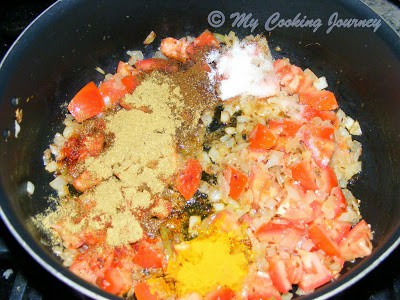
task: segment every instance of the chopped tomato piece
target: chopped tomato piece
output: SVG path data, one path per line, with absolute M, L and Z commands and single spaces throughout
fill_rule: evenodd
M 80 174 L 77 178 L 73 180 L 73 185 L 76 190 L 80 192 L 83 192 L 95 186 L 100 183 L 100 180 L 99 179 L 92 176 L 92 174 L 88 173 L 90 172 L 86 170 Z
M 255 232 L 257 237 L 260 241 L 273 243 L 277 245 L 282 249 L 295 249 L 299 241 L 302 237 L 304 233 L 302 229 L 298 228 L 290 222 L 284 219 L 277 218 L 269 222 L 260 226 Z
M 166 57 L 185 63 L 189 58 L 189 55 L 194 53 L 194 47 L 192 42 L 190 45 L 186 38 L 182 38 L 178 40 L 171 37 L 167 37 L 161 41 L 160 50 Z
M 120 99 L 127 93 L 125 86 L 123 84 L 120 79 L 116 80 L 115 77 L 113 77 L 103 82 L 99 85 L 99 89 L 103 97 L 108 97 L 108 99 L 105 99 L 108 105 L 112 105 L 117 104 Z
M 253 195 L 253 203 L 256 204 L 260 202 L 264 198 L 270 184 L 272 177 L 267 171 L 260 166 L 258 165 L 254 165 L 251 170 L 251 174 L 249 180 L 249 187 Z
M 338 183 L 336 175 L 334 171 L 330 166 L 326 166 L 326 167 L 321 169 L 320 172 L 321 173 L 320 177 L 318 181 L 318 185 L 319 189 L 324 191 L 329 194 L 331 193 L 332 189 L 338 186 Z
M 201 178 L 202 168 L 199 161 L 195 159 L 189 159 L 186 164 L 185 168 L 181 172 L 178 177 L 176 185 L 177 190 L 179 191 L 186 200 L 189 200 L 195 193 L 199 187 Z
M 290 65 L 288 59 L 276 59 L 273 63 L 274 70 L 278 73 L 282 73 L 282 71 Z
M 300 103 L 310 106 L 312 108 L 324 111 L 328 111 L 333 110 L 338 108 L 338 105 L 335 97 L 333 93 L 329 91 L 323 90 L 320 91 L 315 89 L 313 90 L 309 90 L 306 92 L 300 93 L 300 98 L 299 96 Z
M 285 119 L 281 120 L 269 120 L 268 125 L 271 130 L 274 133 L 282 136 L 293 137 L 296 135 L 299 130 L 303 125 L 302 123 L 296 121 Z
M 351 223 L 342 221 L 334 220 L 336 219 L 333 219 L 329 220 L 325 220 L 326 227 L 329 232 L 330 237 L 331 237 L 336 244 L 340 245 L 340 244 L 343 239 L 349 232 L 351 228 Z
M 340 253 L 338 245 L 336 244 L 334 240 L 330 237 L 329 232 L 322 224 L 318 224 L 314 223 L 308 228 L 308 232 L 311 239 L 314 243 L 317 248 L 323 250 L 327 255 L 332 256 L 340 256 Z
M 229 195 L 232 199 L 237 200 L 241 195 L 245 189 L 247 185 L 248 181 L 248 177 L 243 173 L 235 169 L 228 166 L 226 170 L 225 171 L 225 177 L 229 183 Z
M 75 274 L 89 282 L 95 284 L 98 277 L 102 276 L 104 272 L 111 264 L 114 258 L 113 251 L 107 248 L 108 249 L 93 247 L 89 247 L 88 250 L 77 255 L 69 268 L 71 272 L 75 273 Z
M 122 295 L 126 293 L 130 289 L 132 282 L 131 276 L 130 272 L 126 270 L 122 270 L 115 268 L 109 268 L 104 272 L 104 276 L 98 278 L 97 283 L 99 287 L 108 292 L 112 294 L 118 295 Z
M 288 280 L 293 284 L 298 284 L 302 278 L 303 272 L 302 264 L 301 259 L 297 256 L 292 256 L 289 260 L 285 260 L 286 269 L 288 277 Z
M 119 61 L 116 72 L 117 73 L 121 75 L 123 77 L 134 74 L 136 72 L 137 72 L 135 68 L 127 63 L 122 61 Z
M 332 156 L 334 149 L 334 142 L 333 140 L 334 130 L 332 127 L 314 126 L 307 126 L 303 133 L 303 139 L 306 146 L 311 152 L 313 158 L 319 167 L 324 168 L 328 165 Z
M 122 84 L 125 86 L 127 94 L 129 94 L 133 92 L 140 83 L 136 76 L 133 75 L 129 75 L 124 77 L 121 79 Z
M 306 91 L 312 89 L 312 85 L 313 81 L 309 76 L 307 76 L 301 68 L 294 65 L 290 64 L 289 60 L 285 59 L 279 59 L 274 61 L 273 66 L 276 72 L 280 79 L 280 84 L 288 89 L 288 91 L 292 93 L 296 93 Z
M 274 146 L 276 141 L 276 137 L 274 135 L 268 128 L 268 127 L 263 125 L 259 123 L 255 128 L 250 135 L 250 149 L 255 150 L 266 150 L 270 149 Z
M 272 300 L 270 299 L 281 300 L 281 295 L 272 282 L 268 274 L 264 274 L 261 277 L 258 273 L 250 276 L 247 283 L 248 291 L 247 300 Z
M 269 273 L 272 281 L 274 285 L 278 290 L 280 292 L 284 294 L 288 292 L 292 287 L 291 283 L 288 278 L 288 275 L 286 269 L 285 263 L 282 259 L 276 258 L 275 259 L 269 260 Z
M 292 178 L 299 183 L 301 187 L 304 191 L 311 190 L 316 190 L 319 188 L 318 187 L 315 180 L 315 175 L 310 163 L 305 161 L 302 161 L 290 167 L 292 174 Z
M 162 268 L 163 255 L 162 250 L 157 247 L 157 245 L 146 240 L 142 240 L 135 245 L 136 252 L 133 258 L 134 263 L 144 268 Z
M 354 260 L 354 259 L 370 255 L 372 251 L 372 245 L 371 241 L 372 237 L 372 233 L 370 228 L 368 224 L 363 219 L 358 224 L 354 226 L 340 244 L 340 250 L 342 257 L 348 260 Z
M 204 298 L 206 300 L 227 300 L 234 299 L 235 295 L 235 292 L 229 288 L 219 286 L 217 289 L 206 294 Z
M 152 293 L 150 289 L 150 286 L 145 282 L 141 282 L 134 286 L 134 288 L 135 296 L 137 300 L 160 300 L 160 299 L 157 294 L 158 293 Z
M 235 231 L 240 228 L 239 227 L 239 223 L 237 217 L 231 212 L 226 210 L 222 210 L 224 211 L 219 212 L 211 222 L 211 226 L 223 232 L 230 232 Z
M 332 279 L 332 275 L 323 263 L 318 255 L 314 252 L 301 252 L 301 258 L 303 265 L 304 274 L 298 285 L 305 292 L 310 292 L 314 290 L 318 287 L 328 282 Z
M 305 106 L 303 113 L 303 117 L 310 122 L 313 118 L 317 117 L 324 121 L 326 120 L 330 121 L 332 125 L 336 128 L 339 124 L 337 117 L 335 112 L 331 111 L 323 111 L 313 108 L 309 106 Z
M 158 58 L 149 58 L 151 59 L 147 59 L 141 60 L 135 63 L 135 66 L 138 70 L 146 72 L 151 72 L 156 70 L 160 70 L 168 72 L 176 72 L 178 69 L 178 65 L 174 62 L 166 59 Z
M 114 105 L 118 103 L 120 99 L 124 97 L 127 94 L 132 93 L 139 84 L 138 79 L 133 75 L 129 75 L 122 78 L 115 76 L 105 81 L 100 84 L 99 89 L 101 93 L 104 97 L 108 97 L 109 103 L 110 105 Z
M 213 33 L 208 30 L 206 30 L 198 36 L 193 42 L 195 47 L 201 47 L 208 46 L 219 47 L 220 45 L 218 41 L 213 34 Z
M 94 82 L 90 82 L 82 88 L 73 98 L 67 107 L 69 111 L 79 123 L 85 120 L 95 116 L 99 114 L 104 110 L 105 106 L 102 95 L 97 87 Z

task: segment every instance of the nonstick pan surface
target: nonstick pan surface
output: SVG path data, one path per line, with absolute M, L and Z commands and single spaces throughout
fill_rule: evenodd
M 58 278 L 84 294 L 96 298 L 113 297 L 85 282 L 69 272 L 44 244 L 45 238 L 31 223 L 30 218 L 48 207 L 47 198 L 53 192 L 48 185 L 52 176 L 43 170 L 42 154 L 56 132 L 60 130 L 62 118 L 65 111 L 60 104 L 69 101 L 83 83 L 92 80 L 99 81 L 102 77 L 94 68 L 99 66 L 110 73 L 118 60 L 127 58 L 126 50 L 141 49 L 149 54 L 156 50 L 150 46 L 144 50 L 142 41 L 152 29 L 159 35 L 155 45 L 165 36 L 176 36 L 197 35 L 206 28 L 223 34 L 233 30 L 240 36 L 261 33 L 267 34 L 272 50 L 278 45 L 283 51 L 273 53 L 278 57 L 286 56 L 303 68 L 310 67 L 320 76 L 326 76 L 332 90 L 337 96 L 341 107 L 349 115 L 360 122 L 364 134 L 359 139 L 363 146 L 363 171 L 353 181 L 350 188 L 358 199 L 362 199 L 361 212 L 374 231 L 374 250 L 372 255 L 349 265 L 340 279 L 317 290 L 311 297 L 329 297 L 357 281 L 378 264 L 399 244 L 400 230 L 400 190 L 399 186 L 400 166 L 400 91 L 398 87 L 400 80 L 400 45 L 399 36 L 383 22 L 375 33 L 372 28 L 335 28 L 327 34 L 329 18 L 336 12 L 341 18 L 375 19 L 379 17 L 359 1 L 281 1 L 266 2 L 248 1 L 204 1 L 200 2 L 190 1 L 183 3 L 172 1 L 155 2 L 131 1 L 59 1 L 38 18 L 20 37 L 9 52 L 0 67 L 0 130 L 11 129 L 11 136 L 0 140 L 0 192 L 1 216 L 13 235 L 34 259 Z M 292 27 L 277 27 L 269 32 L 264 29 L 264 22 L 277 11 L 281 19 L 294 18 L 298 13 L 309 18 L 320 18 L 323 24 L 319 29 Z M 252 31 L 251 26 L 232 27 L 232 20 L 228 17 L 236 12 L 252 13 L 252 19 L 258 19 L 260 24 Z M 17 139 L 13 136 L 15 97 L 20 99 L 18 107 L 23 109 L 24 114 L 21 131 Z M 223 12 L 226 22 L 218 28 L 209 25 L 208 17 L 212 11 Z M 28 180 L 34 182 L 36 189 L 33 196 L 28 196 L 25 191 L 25 185 Z

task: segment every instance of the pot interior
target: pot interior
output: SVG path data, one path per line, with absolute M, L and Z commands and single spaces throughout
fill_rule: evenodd
M 363 133 L 358 139 L 363 145 L 363 170 L 352 182 L 350 187 L 356 198 L 361 199 L 361 213 L 365 220 L 370 223 L 374 232 L 374 250 L 371 256 L 348 265 L 348 271 L 337 281 L 320 288 L 313 297 L 333 291 L 344 282 L 356 277 L 394 244 L 398 241 L 400 234 L 400 167 L 400 91 L 397 86 L 400 81 L 400 39 L 384 22 L 375 33 L 371 28 L 334 28 L 330 33 L 326 33 L 328 20 L 335 11 L 342 18 L 379 18 L 361 3 L 333 2 L 326 0 L 315 2 L 286 1 L 242 2 L 187 1 L 178 5 L 176 1 L 151 2 L 143 1 L 60 1 L 53 6 L 22 35 L 3 63 L 0 70 L 0 129 L 3 133 L 0 143 L 0 189 L 1 207 L 8 225 L 40 263 L 52 271 L 57 270 L 59 278 L 69 283 L 74 280 L 84 287 L 84 294 L 88 289 L 102 296 L 106 294 L 82 281 L 63 268 L 60 262 L 45 245 L 46 238 L 32 224 L 31 217 L 49 207 L 48 197 L 55 194 L 48 184 L 53 177 L 44 170 L 42 156 L 56 132 L 62 131 L 61 123 L 66 112 L 65 105 L 85 83 L 92 80 L 98 82 L 104 77 L 94 69 L 100 67 L 107 72 L 113 73 L 119 60 L 127 60 L 126 50 L 141 50 L 149 55 L 154 52 L 161 39 L 168 36 L 179 37 L 190 35 L 195 37 L 205 29 L 225 34 L 232 30 L 242 37 L 251 34 L 264 34 L 268 37 L 271 49 L 279 46 L 282 50 L 273 52 L 275 57 L 288 57 L 295 64 L 303 68 L 309 67 L 319 76 L 326 76 L 329 86 L 338 98 L 339 106 L 350 116 L 360 122 Z M 314 32 L 312 28 L 278 27 L 268 33 L 264 28 L 265 20 L 278 11 L 281 19 L 293 19 L 298 13 L 309 18 L 322 19 L 322 26 Z M 232 27 L 233 19 L 229 17 L 235 12 L 252 13 L 252 18 L 260 20 L 253 32 L 249 26 Z M 225 13 L 225 24 L 218 28 L 210 27 L 207 22 L 208 13 L 215 10 Z M 14 117 L 16 108 L 23 109 L 23 119 L 18 139 L 14 135 Z M 144 47 L 142 42 L 151 29 L 158 34 L 154 44 Z M 35 193 L 30 197 L 26 192 L 26 181 L 31 181 L 35 186 Z

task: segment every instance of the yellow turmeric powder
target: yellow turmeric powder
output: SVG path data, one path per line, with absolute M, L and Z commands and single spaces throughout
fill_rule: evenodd
M 191 241 L 182 243 L 176 246 L 177 254 L 175 258 L 171 259 L 167 267 L 167 275 L 175 281 L 175 287 L 178 295 L 184 295 L 191 292 L 196 292 L 204 296 L 206 293 L 215 289 L 219 286 L 224 286 L 236 291 L 239 288 L 246 273 L 248 264 L 244 252 L 238 251 L 234 244 L 240 242 L 233 237 L 227 234 L 215 233 L 205 237 L 199 237 Z

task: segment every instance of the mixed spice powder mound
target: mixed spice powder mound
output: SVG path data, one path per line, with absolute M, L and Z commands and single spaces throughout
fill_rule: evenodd
M 72 233 L 78 233 L 87 228 L 98 230 L 107 228 L 106 241 L 109 245 L 117 246 L 136 242 L 144 236 L 139 220 L 141 210 L 148 209 L 158 211 L 166 208 L 154 203 L 155 196 L 163 191 L 168 182 L 177 170 L 176 147 L 175 136 L 177 128 L 182 124 L 181 112 L 183 107 L 183 99 L 179 87 L 171 82 L 166 75 L 155 72 L 144 79 L 134 92 L 124 98 L 124 102 L 133 107 L 130 111 L 122 109 L 105 117 L 106 123 L 106 130 L 114 135 L 113 145 L 97 157 L 93 157 L 86 159 L 81 169 L 88 171 L 93 177 L 101 180 L 99 184 L 89 191 L 79 196 L 79 203 L 91 203 L 92 208 L 84 218 L 71 218 L 78 215 L 79 205 L 59 205 L 56 211 L 45 217 L 45 224 L 53 224 L 59 221 L 61 216 L 66 216 L 68 220 L 63 220 L 63 226 Z

